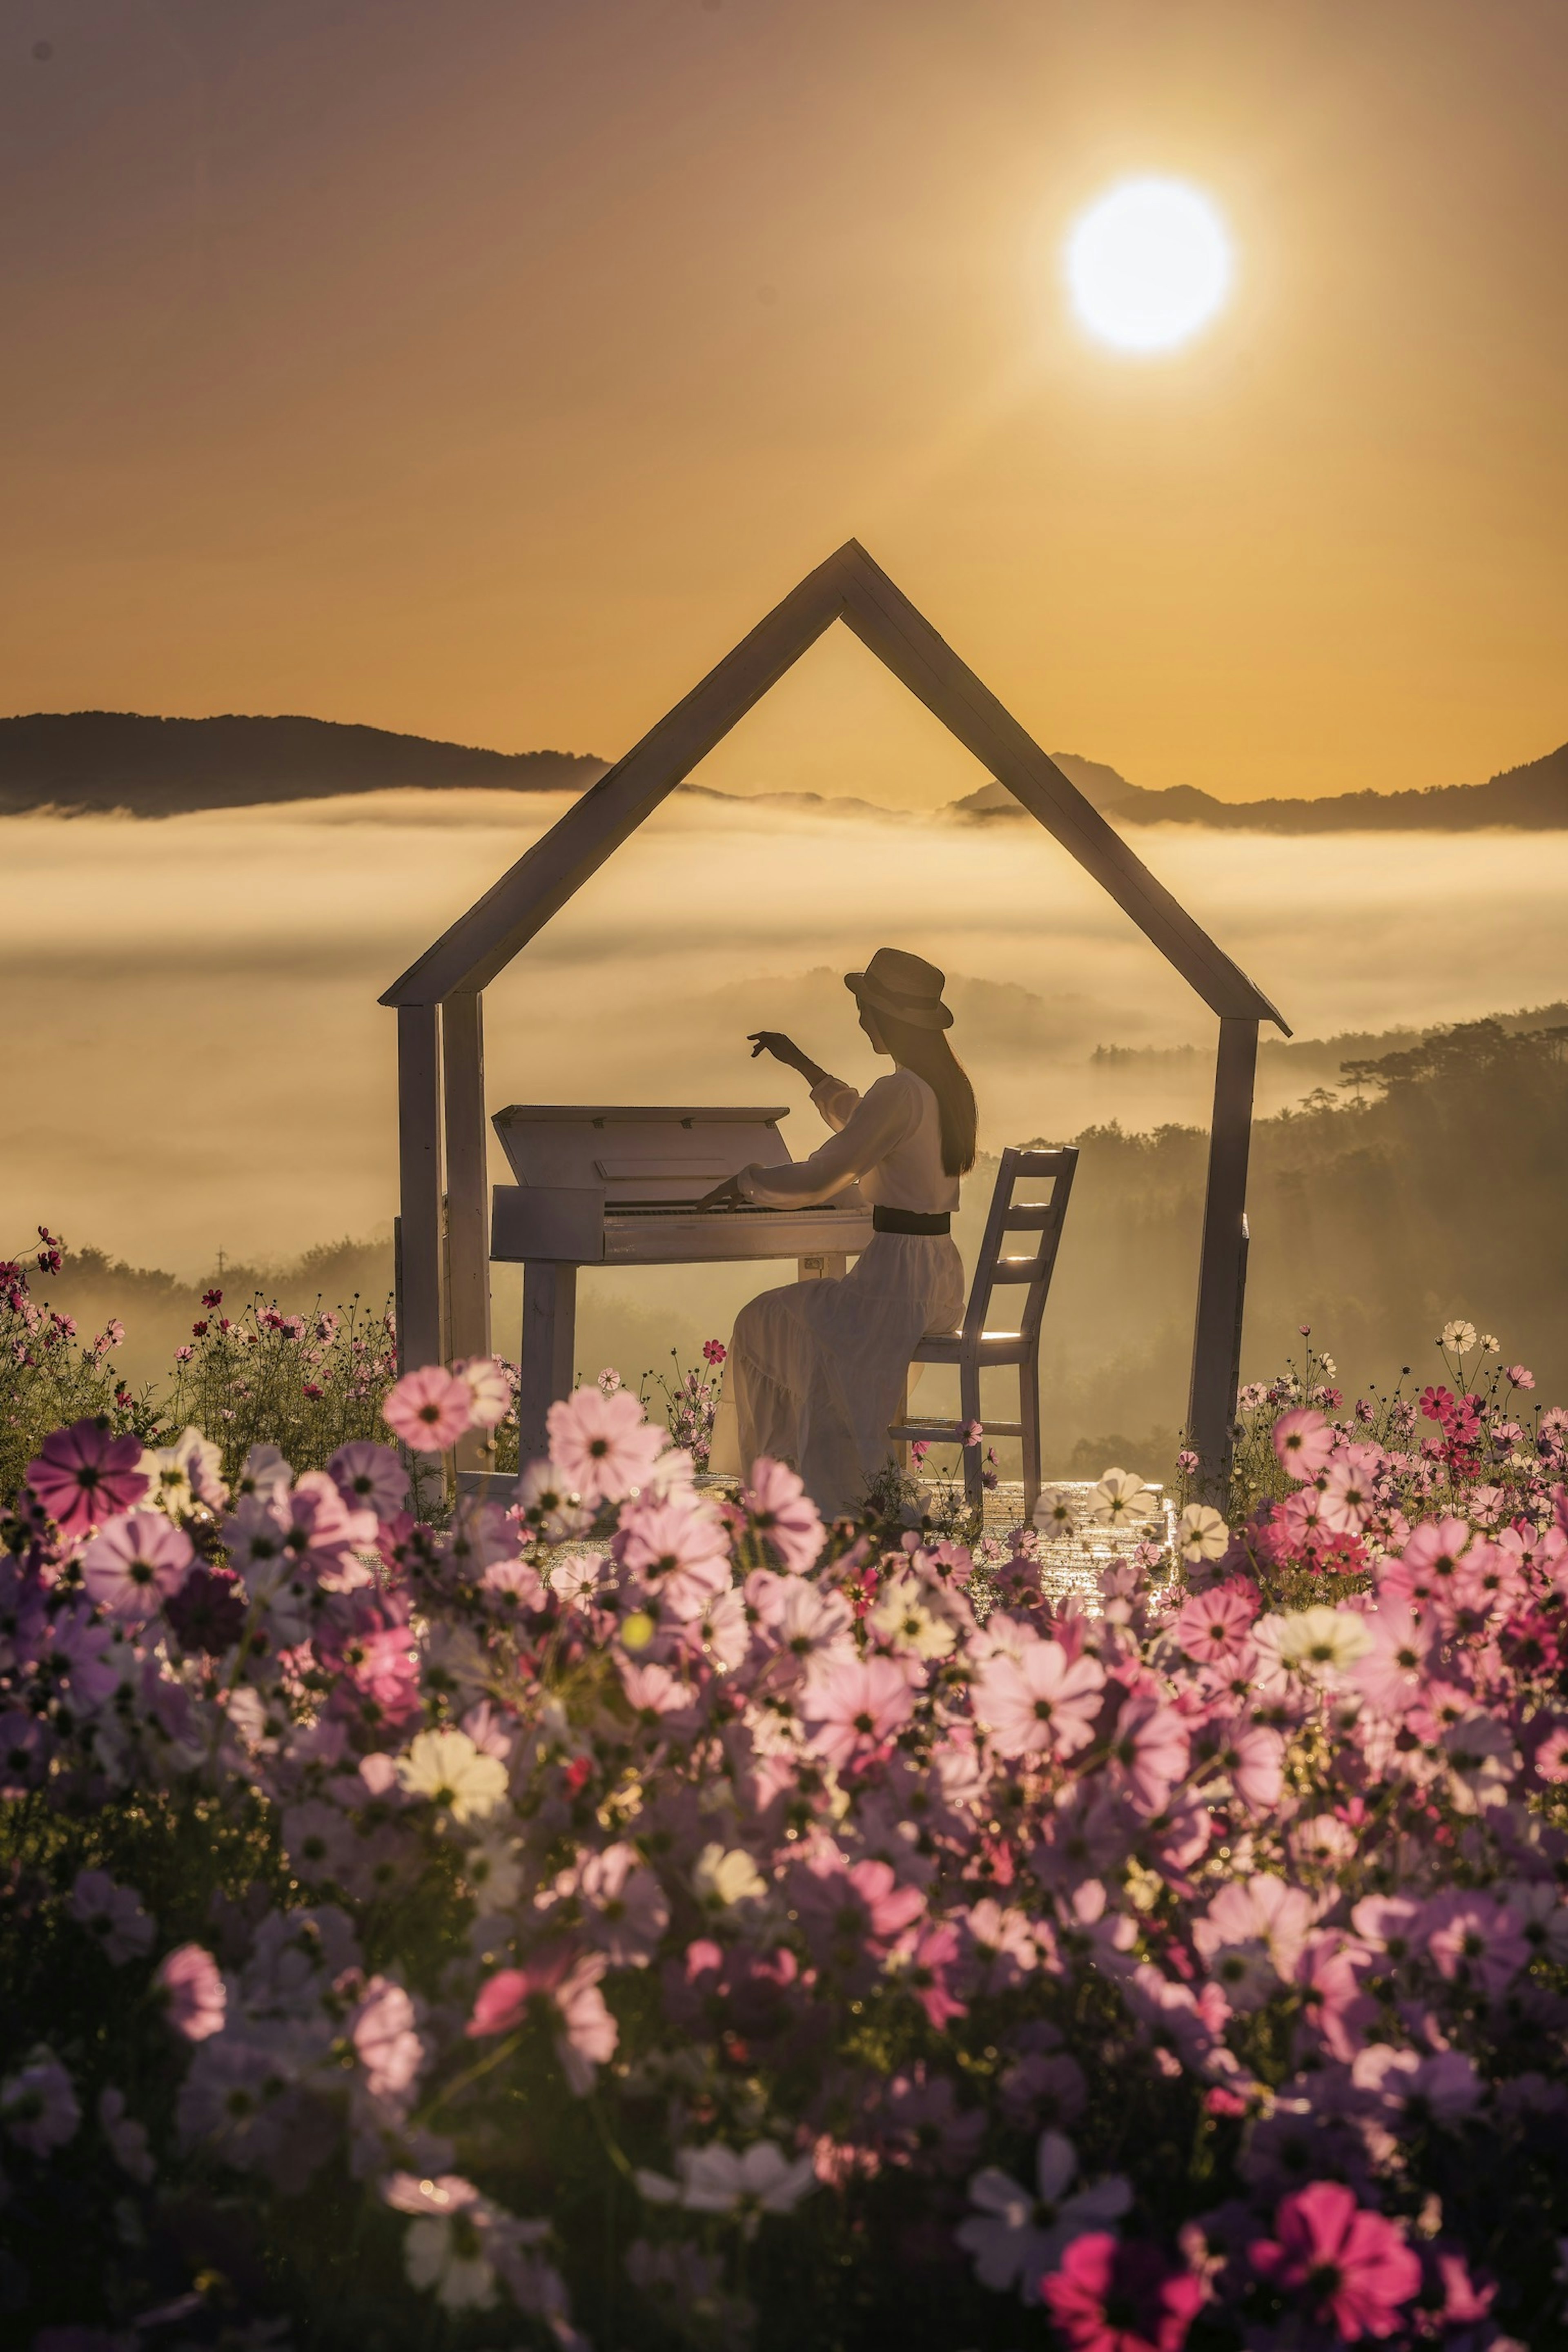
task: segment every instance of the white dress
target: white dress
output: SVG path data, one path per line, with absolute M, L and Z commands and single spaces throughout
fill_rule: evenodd
M 925 1333 L 952 1333 L 962 1322 L 965 1299 L 962 1263 L 952 1236 L 878 1233 L 844 1278 L 795 1283 L 760 1296 L 744 1307 L 735 1322 L 711 1457 L 712 1468 L 743 1475 L 761 1454 L 793 1464 L 819 1508 L 828 1514 L 854 1510 L 892 1454 L 887 1428 L 900 1414 L 914 1348 Z M 812 1089 L 812 1100 L 837 1133 L 801 1163 L 743 1171 L 740 1188 L 750 1201 L 782 1208 L 823 1203 L 858 1182 L 860 1199 L 874 1205 L 925 1214 L 954 1212 L 959 1205 L 960 1180 L 943 1170 L 938 1101 L 927 1081 L 900 1067 L 878 1080 L 863 1097 L 843 1081 L 826 1076 Z

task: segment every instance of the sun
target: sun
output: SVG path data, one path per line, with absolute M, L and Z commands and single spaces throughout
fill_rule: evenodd
M 1150 176 L 1121 182 L 1081 213 L 1069 233 L 1064 253 L 1065 274 L 1073 311 L 1089 335 L 1118 351 L 1131 354 L 1157 354 L 1183 344 L 1213 320 L 1226 301 L 1235 275 L 1231 240 L 1218 207 L 1202 191 L 1176 179 Z

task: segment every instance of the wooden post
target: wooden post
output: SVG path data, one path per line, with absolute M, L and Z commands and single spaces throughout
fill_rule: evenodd
M 568 1262 L 529 1260 L 524 1263 L 522 1320 L 520 1359 L 521 1382 L 518 1401 L 520 1464 L 522 1467 L 548 1453 L 547 1417 L 550 1403 L 571 1393 L 574 1374 L 576 1265 Z
M 433 1004 L 406 1004 L 398 1007 L 399 1134 L 401 1210 L 402 1318 L 399 1328 L 399 1364 L 404 1371 L 440 1360 L 443 1332 L 440 1039 L 438 1008 Z
M 1227 1017 L 1221 1020 L 1204 1220 L 1197 1308 L 1188 1415 L 1187 1444 L 1199 1455 L 1196 1486 L 1202 1496 L 1223 1506 L 1231 1461 L 1247 1244 L 1245 1208 L 1258 1028 L 1257 1019 Z
M 442 1008 L 442 1058 L 446 1148 L 446 1236 L 447 1353 L 452 1360 L 489 1355 L 491 1351 L 485 1111 L 481 998 L 474 992 L 447 999 Z M 494 1448 L 484 1432 L 474 1431 L 458 1442 L 456 1467 L 463 1471 L 489 1469 Z

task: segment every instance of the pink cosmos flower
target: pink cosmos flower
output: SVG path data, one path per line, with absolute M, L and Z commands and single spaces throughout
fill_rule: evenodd
M 730 1588 L 732 1574 L 724 1527 L 709 1511 L 689 1502 L 637 1503 L 625 1512 L 613 1548 L 623 1567 L 638 1579 L 655 1585 L 661 1608 L 683 1622 L 700 1616 L 710 1601 Z
M 1318 2325 L 1332 2325 L 1343 2342 L 1390 2336 L 1399 2328 L 1401 2308 L 1418 2293 L 1421 2282 L 1420 2263 L 1394 2224 L 1380 2213 L 1358 2207 L 1353 2190 L 1341 2182 L 1319 2180 L 1282 2200 L 1276 2215 L 1277 2239 L 1255 2242 L 1247 2252 L 1258 2273 L 1290 2296 L 1299 2297 Z
M 1347 1680 L 1380 1714 L 1400 1717 L 1419 1695 L 1433 1653 L 1436 1629 L 1426 1613 L 1390 1599 L 1364 1614 L 1363 1622 L 1372 1646 L 1349 1670 Z
M 1549 1732 L 1535 1752 L 1532 1759 L 1535 1770 L 1541 1779 L 1554 1784 L 1568 1781 L 1568 1726 L 1560 1725 Z
M 504 1363 L 495 1357 L 486 1356 L 458 1360 L 451 1369 L 468 1387 L 470 1426 L 489 1431 L 497 1427 L 510 1411 L 512 1401 L 512 1381 Z
M 555 2051 L 571 2090 L 582 2097 L 593 2088 L 595 2066 L 608 2062 L 617 2044 L 618 2028 L 598 1989 L 607 1964 L 605 1955 L 561 1948 L 536 1955 L 524 1969 L 501 1969 L 482 1987 L 465 2032 L 472 2039 L 511 2032 L 531 2012 L 545 2017 L 555 2029 Z
M 83 1583 L 93 1601 L 106 1612 L 130 1623 L 142 1623 L 157 1610 L 163 1599 L 178 1591 L 187 1579 L 195 1555 L 190 1537 L 160 1511 L 135 1510 L 112 1521 L 89 1542 L 81 1556 Z
M 348 2034 L 365 2074 L 365 2087 L 374 2098 L 393 2098 L 410 2088 L 425 2063 L 425 2046 L 416 2027 L 414 2004 L 405 1988 L 378 1974 L 371 1979 L 349 2021 Z
M 1476 1890 L 1449 1890 L 1432 1897 L 1425 1907 L 1422 1923 L 1426 1948 L 1441 1975 L 1451 1982 L 1463 1975 L 1491 1997 L 1500 1995 L 1529 1963 L 1531 1954 L 1518 1913 Z
M 898 1661 L 876 1654 L 866 1658 L 836 1661 L 811 1675 L 801 1705 L 812 1748 L 842 1769 L 894 1737 L 913 1713 L 914 1696 L 908 1676 Z
M 66 1535 L 77 1536 L 132 1507 L 145 1496 L 149 1480 L 139 1466 L 142 1451 L 141 1441 L 132 1435 L 113 1436 L 103 1419 L 86 1418 L 56 1432 L 45 1440 L 38 1457 L 28 1464 L 26 1479 L 41 1505 Z
M 910 1990 L 933 2029 L 941 2032 L 953 2018 L 968 2014 L 965 2003 L 958 1999 L 952 1987 L 963 1956 L 960 1929 L 952 1920 L 932 1926 L 912 1928 L 900 1942 L 893 1957 L 902 1982 Z
M 815 1944 L 840 1965 L 848 1966 L 864 1949 L 879 1959 L 884 1958 L 896 1938 L 917 1920 L 926 1906 L 921 1888 L 899 1880 L 888 1862 L 868 1857 L 847 1866 L 840 1851 L 830 1846 L 815 1854 L 793 1874 L 792 1890 L 803 1921 Z
M 168 1953 L 156 1970 L 153 1981 L 163 1996 L 166 2013 L 173 2027 L 192 2042 L 200 2042 L 224 2032 L 227 1991 L 212 1954 L 193 1942 Z
M 1229 1720 L 1216 1719 L 1206 1727 L 1206 1739 L 1215 1742 L 1214 1758 L 1230 1779 L 1237 1801 L 1253 1813 L 1264 1813 L 1278 1802 L 1283 1788 L 1284 1738 L 1278 1729 L 1240 1717 Z
M 1260 1607 L 1257 1588 L 1236 1580 L 1188 1599 L 1178 1614 L 1173 1629 L 1178 1643 L 1187 1656 L 1201 1663 L 1220 1662 L 1239 1654 Z
M 620 1842 L 585 1858 L 576 1878 L 576 1891 L 583 1906 L 584 1926 L 613 1966 L 645 1966 L 670 1920 L 669 1904 L 658 1879 L 631 1845 Z
M 1535 1375 L 1522 1364 L 1515 1364 L 1504 1368 L 1504 1377 L 1511 1386 L 1527 1391 L 1533 1390 L 1536 1385 Z
M 1303 1481 L 1315 1477 L 1326 1465 L 1338 1442 L 1334 1431 L 1321 1413 L 1304 1407 L 1284 1414 L 1274 1425 L 1273 1443 L 1278 1459 L 1289 1475 Z
M 751 1529 L 773 1551 L 786 1572 L 802 1575 L 815 1563 L 823 1544 L 822 1518 L 796 1473 L 786 1465 L 763 1455 L 753 1462 L 751 1486 L 741 1497 Z
M 1189 1736 L 1179 1714 L 1151 1697 L 1136 1697 L 1123 1705 L 1111 1737 L 1110 1752 L 1136 1810 L 1152 1814 L 1160 1811 L 1189 1769 Z
M 1319 1514 L 1322 1525 L 1336 1534 L 1359 1533 L 1372 1517 L 1375 1507 L 1374 1478 L 1385 1460 L 1381 1449 L 1373 1445 L 1352 1445 L 1334 1454 L 1328 1465 L 1326 1481 L 1320 1498 Z
M 976 1711 L 991 1727 L 991 1741 L 998 1755 L 1010 1758 L 1045 1752 L 1064 1758 L 1089 1744 L 1106 1678 L 1098 1661 L 1085 1656 L 1070 1658 L 1066 1648 L 1054 1639 L 1025 1642 L 1016 1659 L 1000 1651 L 987 1661 L 974 1687 Z
M 1093 2231 L 1075 2238 L 1061 2253 L 1059 2268 L 1041 2281 L 1040 2295 L 1070 2352 L 1179 2352 L 1205 2298 L 1205 2283 L 1191 2272 L 1172 2269 L 1154 2248 L 1142 2242 L 1123 2242 L 1108 2231 Z
M 655 1460 L 668 1442 L 666 1431 L 646 1422 L 638 1398 L 624 1389 L 607 1395 L 595 1387 L 578 1389 L 570 1398 L 552 1403 L 547 1418 L 551 1460 L 585 1505 L 619 1500 L 646 1482 Z
M 469 1426 L 474 1394 L 465 1379 L 439 1365 L 428 1365 L 405 1373 L 389 1391 L 383 1404 L 383 1416 L 396 1436 L 414 1451 L 440 1454 L 452 1446 Z
M 404 1507 L 408 1494 L 408 1476 L 395 1450 L 367 1440 L 354 1440 L 337 1449 L 329 1461 L 326 1470 L 350 1509 L 371 1511 L 379 1522 L 391 1521 Z

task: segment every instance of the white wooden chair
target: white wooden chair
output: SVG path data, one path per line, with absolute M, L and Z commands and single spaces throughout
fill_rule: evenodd
M 961 1413 L 958 1421 L 910 1421 L 906 1399 L 904 1417 L 888 1432 L 901 1452 L 911 1442 L 962 1444 L 964 1426 L 981 1421 L 987 1437 L 1017 1436 L 1022 1442 L 1025 1517 L 1031 1516 L 1040 1489 L 1041 1444 L 1038 1374 L 1040 1329 L 1078 1160 L 1073 1146 L 1052 1150 L 1013 1147 L 1004 1150 L 962 1329 L 953 1334 L 925 1338 L 914 1351 L 913 1363 L 958 1367 Z M 1017 1370 L 1020 1408 L 1016 1421 L 994 1421 L 981 1412 L 981 1372 L 1000 1367 Z M 993 1290 L 1001 1286 L 1026 1286 L 1026 1298 L 1015 1329 L 986 1329 Z M 963 1450 L 965 1496 L 972 1506 L 983 1501 L 983 1448 L 972 1445 Z M 1007 1235 L 1026 1231 L 1038 1236 L 1028 1255 L 1004 1255 Z M 1015 1198 L 1021 1186 L 1036 1196 L 1024 1202 Z M 1037 1196 L 1047 1181 L 1051 1188 L 1044 1202 Z

